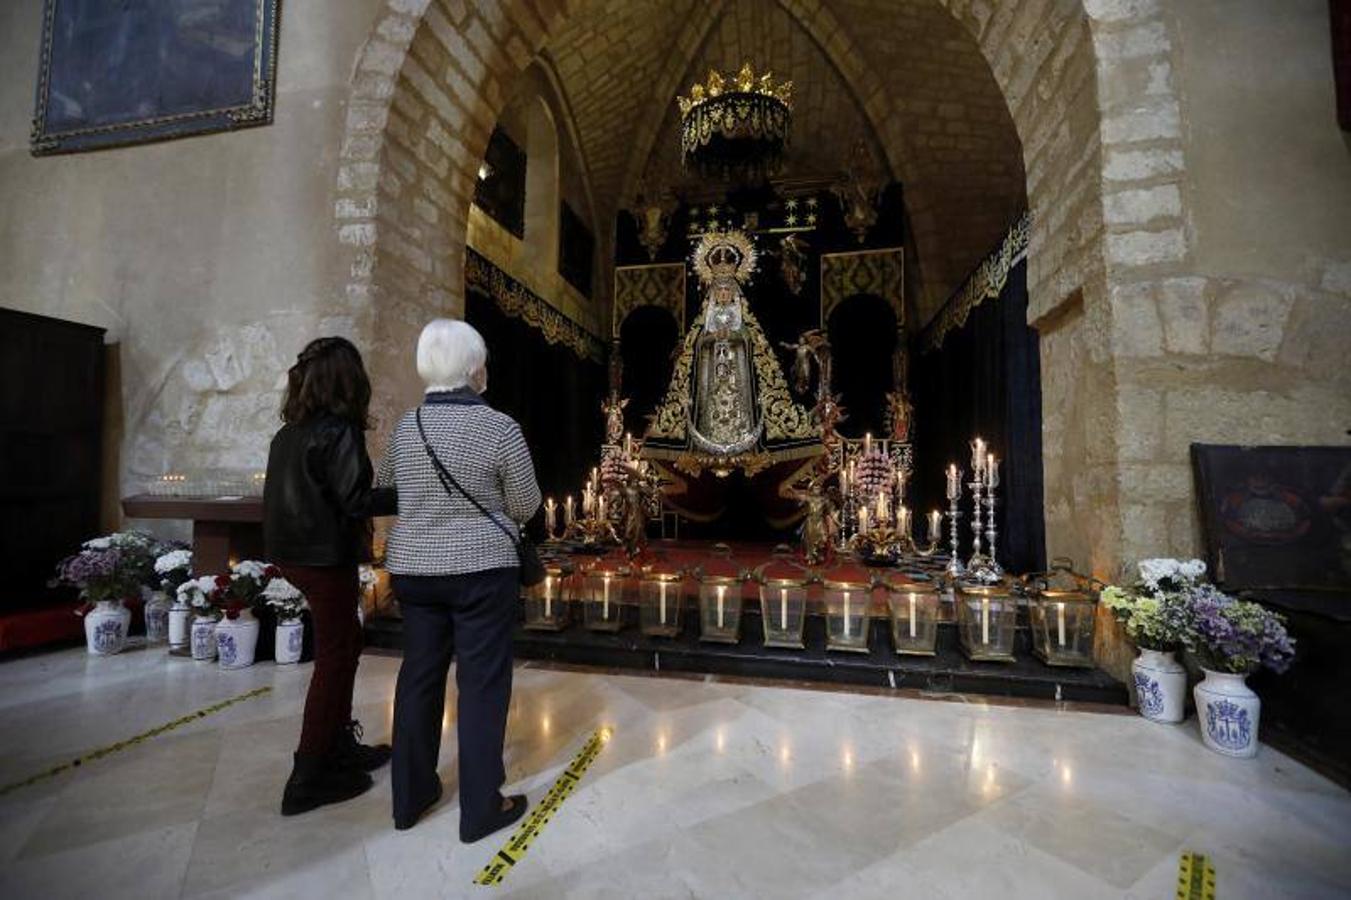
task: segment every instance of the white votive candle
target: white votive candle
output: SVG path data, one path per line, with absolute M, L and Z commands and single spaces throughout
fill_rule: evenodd
M 1063 648 L 1066 644 L 1065 629 L 1065 602 L 1057 602 L 1057 623 L 1058 645 Z
M 848 639 L 851 635 L 850 616 L 850 591 L 843 591 L 843 636 Z
M 544 583 L 544 617 L 547 619 L 551 617 L 551 604 L 552 576 L 546 576 Z
M 912 592 L 909 596 L 909 638 L 916 638 L 916 595 Z
M 981 618 L 982 644 L 989 644 L 989 603 L 988 598 L 981 598 Z
M 667 582 L 663 580 L 659 582 L 659 620 L 661 624 L 665 624 L 666 618 L 666 602 Z
M 719 585 L 717 589 L 716 613 L 717 627 L 720 629 L 724 628 L 724 617 L 725 595 L 726 587 Z
M 781 629 L 787 630 L 788 601 L 787 588 L 781 588 L 780 593 Z
M 603 578 L 602 619 L 608 619 L 609 617 L 610 576 L 607 573 Z

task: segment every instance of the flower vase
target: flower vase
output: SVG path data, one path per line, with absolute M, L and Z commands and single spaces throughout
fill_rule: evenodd
M 282 620 L 278 623 L 275 630 L 275 660 L 277 664 L 294 664 L 299 662 L 302 656 L 304 633 L 304 623 L 300 618 Z
M 1177 662 L 1172 651 L 1162 651 L 1142 648 L 1139 655 L 1132 663 L 1132 672 L 1139 712 L 1144 718 L 1161 723 L 1179 723 L 1185 718 L 1185 702 L 1187 677 L 1185 667 Z
M 244 609 L 235 619 L 224 618 L 216 625 L 216 639 L 219 664 L 223 669 L 235 669 L 253 666 L 260 625 L 250 610 Z
M 167 595 L 161 591 L 153 591 L 148 598 L 144 606 L 144 614 L 147 643 L 156 644 L 164 643 L 168 640 L 169 618 L 171 604 Z
M 105 656 L 119 653 L 125 646 L 132 613 L 120 600 L 99 600 L 94 609 L 88 612 L 84 617 L 87 651 L 90 655 Z
M 167 613 L 167 632 L 169 648 L 172 652 L 189 649 L 193 615 L 191 607 L 185 603 L 175 601 Z
M 211 661 L 216 658 L 217 650 L 216 632 L 217 624 L 214 618 L 207 616 L 197 616 L 192 620 L 190 639 L 192 658 L 197 661 Z
M 1203 668 L 1204 680 L 1194 688 L 1194 696 L 1203 743 L 1210 749 L 1222 755 L 1241 758 L 1250 758 L 1256 755 L 1258 747 L 1258 732 L 1261 705 L 1260 698 L 1246 684 L 1246 674 L 1220 672 Z

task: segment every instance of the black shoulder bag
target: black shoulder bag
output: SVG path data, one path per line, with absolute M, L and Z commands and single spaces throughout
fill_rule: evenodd
M 467 493 L 439 459 L 429 441 L 422 422 L 421 407 L 416 412 L 416 421 L 424 448 L 447 494 L 453 497 L 452 488 L 471 502 L 482 515 L 498 527 L 508 538 L 515 548 L 519 562 L 519 580 L 524 587 L 532 587 L 542 582 L 547 575 L 534 542 L 522 528 L 519 538 L 492 515 L 471 495 Z

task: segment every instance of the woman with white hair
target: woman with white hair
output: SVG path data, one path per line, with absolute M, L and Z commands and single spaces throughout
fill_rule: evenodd
M 403 613 L 404 654 L 395 694 L 392 785 L 395 828 L 408 829 L 441 798 L 442 787 L 437 772 L 447 675 L 452 656 L 457 662 L 460 817 L 460 840 L 470 843 L 518 821 L 527 807 L 525 795 L 503 797 L 499 791 L 505 782 L 503 747 L 512 683 L 512 636 L 519 601 L 519 560 L 516 542 L 522 524 L 537 511 L 541 498 L 529 450 L 516 421 L 485 404 L 487 350 L 480 334 L 466 322 L 438 318 L 424 327 L 417 345 L 417 369 L 426 384 L 425 401 L 399 421 L 376 477 L 377 486 L 398 486 L 399 514 L 386 543 L 386 566 Z

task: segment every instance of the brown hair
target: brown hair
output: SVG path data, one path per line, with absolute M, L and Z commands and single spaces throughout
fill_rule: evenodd
M 288 373 L 288 386 L 281 412 L 281 419 L 287 423 L 300 423 L 322 414 L 330 414 L 352 422 L 363 430 L 369 428 L 368 414 L 371 388 L 359 351 L 351 342 L 341 337 L 323 337 L 310 342 L 299 355 Z

